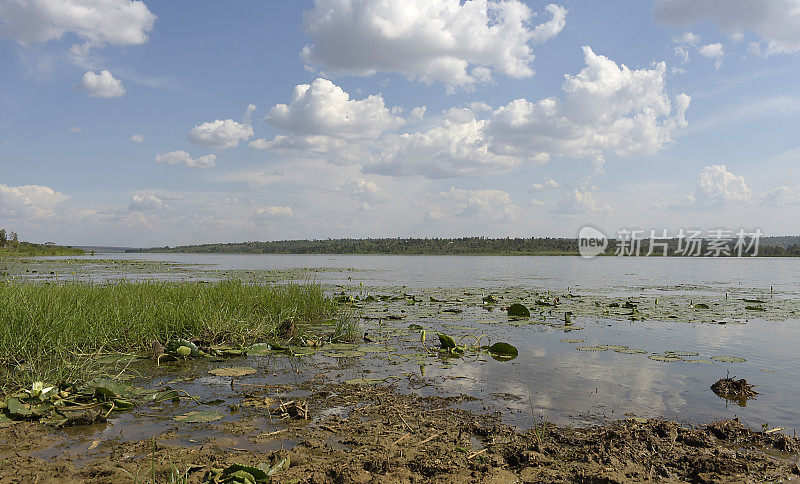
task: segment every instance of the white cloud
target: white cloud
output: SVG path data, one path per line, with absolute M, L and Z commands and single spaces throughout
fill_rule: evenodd
M 710 44 L 704 45 L 698 48 L 698 53 L 703 56 L 709 58 L 715 59 L 715 68 L 719 68 L 722 64 L 722 59 L 725 55 L 723 47 L 721 43 L 714 43 Z
M 11 218 L 48 218 L 55 215 L 54 208 L 60 203 L 65 201 L 68 197 L 50 187 L 39 185 L 11 186 L 0 183 L 0 216 Z
M 668 25 L 685 27 L 707 19 L 714 22 L 726 35 L 737 41 L 743 39 L 745 32 L 752 32 L 759 36 L 766 44 L 765 53 L 800 52 L 800 1 L 792 0 L 660 0 L 655 4 L 654 17 L 658 22 Z
M 650 68 L 632 70 L 592 51 L 589 47 L 584 47 L 586 67 L 578 74 L 565 76 L 561 96 L 532 101 L 517 99 L 493 111 L 484 103 L 471 103 L 472 109 L 459 107 L 446 110 L 423 129 L 413 132 L 396 132 L 406 122 L 386 106 L 382 97 L 374 95 L 360 101 L 351 100 L 348 94 L 330 81 L 318 79 L 311 84 L 297 86 L 291 103 L 273 106 L 266 120 L 274 126 L 289 132 L 269 140 L 260 138 L 249 143 L 251 147 L 324 158 L 332 162 L 361 164 L 367 173 L 438 178 L 470 175 L 481 176 L 509 171 L 524 162 L 545 163 L 551 156 L 589 158 L 600 167 L 606 153 L 612 152 L 620 156 L 644 156 L 654 154 L 669 144 L 674 130 L 686 125 L 685 114 L 690 102 L 689 96 L 680 93 L 672 101 L 665 91 L 665 63 L 657 63 Z
M 453 187 L 448 191 L 438 193 L 430 197 L 427 206 L 429 218 L 435 220 L 461 216 L 504 221 L 515 221 L 518 208 L 512 202 L 510 196 L 507 192 L 495 189 L 473 190 L 463 190 Z
M 139 143 L 143 143 L 144 141 L 144 136 L 140 134 L 133 134 L 130 139 L 132 142 Z
M 689 60 L 689 54 L 687 49 L 682 46 L 676 46 L 675 49 L 675 54 L 681 58 L 683 63 L 687 63 Z
M 546 7 L 546 11 L 552 15 L 551 19 L 544 23 L 536 26 L 533 32 L 533 39 L 534 43 L 543 43 L 557 36 L 566 25 L 566 18 L 567 10 L 564 8 L 555 4 L 548 4 Z
M 544 202 L 540 200 L 536 199 L 531 199 L 530 204 L 530 205 L 534 207 L 539 206 L 543 206 L 544 204 Z
M 588 46 L 583 48 L 586 66 L 578 75 L 566 75 L 562 88 L 564 94 L 561 100 L 548 98 L 535 102 L 519 99 L 511 102 L 495 111 L 488 130 L 493 138 L 493 152 L 537 160 L 551 156 L 590 157 L 601 163 L 604 159 L 604 153 L 610 151 L 622 156 L 654 154 L 671 142 L 671 135 L 675 128 L 686 126 L 685 115 L 691 98 L 684 94 L 677 95 L 675 101 L 671 101 L 665 90 L 665 64 L 661 62 L 648 69 L 632 70 L 594 52 Z
M 681 35 L 674 38 L 674 42 L 681 44 L 686 44 L 695 47 L 699 44 L 701 37 L 695 33 L 686 31 L 681 34 Z
M 80 83 L 75 86 L 76 89 L 87 91 L 90 97 L 108 98 L 123 97 L 126 91 L 121 81 L 117 79 L 107 70 L 103 70 L 97 75 L 93 71 L 89 71 L 84 74 Z
M 257 217 L 261 217 L 271 219 L 281 219 L 290 218 L 294 216 L 292 208 L 288 206 L 268 206 L 261 208 L 257 209 L 255 213 Z
M 716 58 L 724 56 L 724 52 L 723 47 L 721 43 L 713 43 L 711 44 L 704 45 L 698 48 L 698 52 L 701 56 L 712 58 Z
M 305 29 L 314 42 L 304 47 L 301 54 L 307 62 L 321 65 L 332 72 L 371 76 L 379 71 L 396 72 L 423 82 L 442 81 L 450 87 L 469 87 L 490 77 L 492 69 L 515 79 L 534 75 L 530 66 L 534 57 L 530 43 L 542 42 L 558 34 L 564 26 L 566 10 L 554 4 L 546 7 L 553 19 L 532 28 L 533 14 L 528 6 L 517 0 L 403 0 L 315 0 L 313 9 L 303 13 Z
M 424 176 L 430 178 L 438 178 L 482 175 L 507 171 L 519 165 L 520 161 L 517 157 L 493 153 L 491 149 L 491 140 L 486 132 L 487 120 L 470 119 L 463 123 L 444 118 L 440 125 L 421 132 L 386 135 L 378 145 L 378 153 L 372 162 L 363 167 L 366 172 L 400 176 Z
M 193 159 L 190 154 L 185 151 L 179 150 L 162 154 L 160 153 L 155 156 L 155 162 L 170 165 L 177 165 L 182 164 L 188 167 L 199 168 L 207 168 L 214 167 L 216 158 L 215 154 L 210 154 Z
M 370 204 L 391 201 L 391 196 L 384 190 L 376 184 L 363 178 L 352 179 L 347 182 L 343 189 L 348 193 L 357 199 L 362 202 L 362 208 L 368 209 Z
M 792 187 L 784 185 L 771 190 L 765 193 L 761 196 L 761 202 L 763 204 L 775 207 L 780 207 L 800 205 L 800 185 Z
M 603 205 L 595 199 L 594 194 L 590 189 L 585 188 L 575 188 L 565 194 L 564 198 L 560 200 L 552 211 L 557 214 L 566 215 L 571 215 L 588 214 L 600 212 L 607 212 L 611 210 L 610 205 Z
M 694 198 L 695 203 L 703 205 L 728 205 L 743 202 L 748 202 L 751 198 L 751 191 L 747 186 L 743 177 L 734 175 L 732 172 L 728 171 L 725 165 L 709 165 L 702 170 L 697 181 Z
M 221 120 L 218 119 L 211 122 L 207 122 L 194 126 L 187 136 L 188 140 L 194 144 L 202 146 L 209 147 L 219 150 L 235 147 L 242 141 L 246 140 L 253 136 L 253 128 L 248 124 L 239 123 L 231 119 Z
M 0 37 L 12 38 L 23 45 L 45 42 L 62 38 L 67 34 L 73 34 L 85 43 L 73 46 L 74 50 L 86 50 L 108 44 L 117 45 L 136 45 L 146 42 L 148 33 L 153 27 L 156 17 L 142 1 L 120 0 L 5 0 L 0 3 Z
M 371 95 L 362 100 L 351 100 L 349 94 L 327 79 L 318 78 L 310 84 L 302 84 L 295 87 L 290 104 L 278 104 L 271 108 L 265 120 L 274 127 L 287 131 L 296 136 L 313 136 L 317 135 L 348 139 L 375 138 L 383 132 L 403 125 L 405 121 L 400 117 L 396 116 L 387 108 L 381 95 Z
M 78 134 L 82 133 L 82 128 L 74 126 L 71 126 L 68 128 L 71 133 Z
M 130 203 L 129 209 L 135 211 L 152 211 L 164 209 L 169 207 L 164 201 L 163 199 L 153 194 L 134 194 Z

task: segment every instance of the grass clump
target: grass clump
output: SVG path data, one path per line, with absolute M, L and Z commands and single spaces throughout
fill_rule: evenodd
M 154 340 L 163 342 L 176 338 L 199 337 L 206 341 L 242 344 L 268 340 L 282 321 L 317 322 L 336 314 L 336 307 L 317 284 L 258 285 L 228 280 L 212 283 L 152 281 L 137 282 L 119 281 L 105 283 L 71 282 L 59 284 L 35 284 L 16 281 L 0 281 L 0 393 L 40 380 L 53 383 L 74 381 L 87 377 L 92 365 L 90 355 L 106 352 L 143 353 L 151 350 Z

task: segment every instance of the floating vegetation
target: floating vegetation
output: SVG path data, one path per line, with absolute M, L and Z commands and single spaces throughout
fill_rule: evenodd
M 747 361 L 745 358 L 729 356 L 713 356 L 709 359 L 716 361 L 728 363 L 743 363 Z
M 487 349 L 495 359 L 510 360 L 515 358 L 518 356 L 518 352 L 517 348 L 507 343 L 502 342 L 498 342 L 488 347 Z
M 584 342 L 584 340 L 580 339 L 562 339 L 561 342 L 568 343 L 575 343 L 575 344 Z
M 704 303 L 696 303 L 698 304 L 694 304 L 693 307 L 695 309 L 701 309 L 706 310 L 711 308 L 706 304 Z
M 613 352 L 624 354 L 647 354 L 648 352 L 644 350 L 636 349 L 625 347 L 619 347 L 612 350 L 615 351 Z
M 522 304 L 514 303 L 508 307 L 507 312 L 508 316 L 512 317 L 525 318 L 530 318 L 530 311 L 527 307 Z
M 654 354 L 650 354 L 648 358 L 655 361 L 667 362 L 684 361 L 682 357 L 676 356 L 666 355 Z
M 258 371 L 254 368 L 248 367 L 228 367 L 224 368 L 219 368 L 213 369 L 208 372 L 213 375 L 223 377 L 240 377 L 250 375 L 255 373 Z
M 699 356 L 699 353 L 694 352 L 682 351 L 673 351 L 669 350 L 671 351 L 667 351 L 664 353 L 670 356 L 685 357 L 694 357 Z
M 580 351 L 598 352 L 603 351 L 607 351 L 608 349 L 607 347 L 603 346 L 581 346 L 575 348 Z
M 0 403 L 0 414 L 9 420 L 35 420 L 57 427 L 61 427 L 105 421 L 112 412 L 130 410 L 139 404 L 162 402 L 166 400 L 178 401 L 183 394 L 169 388 L 159 391 L 137 389 L 121 381 L 105 379 L 96 379 L 79 388 L 68 386 L 48 385 L 41 381 L 34 382 L 31 387 L 12 394 Z

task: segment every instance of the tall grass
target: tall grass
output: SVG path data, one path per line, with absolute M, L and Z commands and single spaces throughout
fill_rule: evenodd
M 267 340 L 278 323 L 290 317 L 300 322 L 314 322 L 333 315 L 336 311 L 334 303 L 324 295 L 320 286 L 312 284 L 259 285 L 230 280 L 215 283 L 146 281 L 142 282 L 121 281 L 105 283 L 70 282 L 52 285 L 35 284 L 15 281 L 0 282 L 0 391 L 38 379 L 55 383 L 85 376 L 90 363 L 80 355 L 102 352 L 144 352 L 151 349 L 153 340 L 163 342 L 174 338 L 200 337 L 208 341 L 241 344 Z

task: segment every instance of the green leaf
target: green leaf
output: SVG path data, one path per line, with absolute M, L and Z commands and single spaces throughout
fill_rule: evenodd
M 525 306 L 519 303 L 515 303 L 509 306 L 507 311 L 509 316 L 514 317 L 519 317 L 528 318 L 530 317 L 530 313 L 529 309 Z
M 31 406 L 22 402 L 16 397 L 9 397 L 6 401 L 7 409 L 9 416 L 19 418 L 26 418 L 32 416 L 33 412 Z
M 441 348 L 450 349 L 455 348 L 456 344 L 455 340 L 451 337 L 447 335 L 442 333 L 438 333 L 438 336 L 440 343 Z
M 268 482 L 269 478 L 269 474 L 261 469 L 255 467 L 238 464 L 234 464 L 223 470 L 223 471 L 220 477 L 221 481 L 227 483 L 252 483 L 252 484 Z
M 494 357 L 499 357 L 503 359 L 513 359 L 518 356 L 518 352 L 517 348 L 507 343 L 503 342 L 498 342 L 489 347 L 488 350 L 492 355 Z

